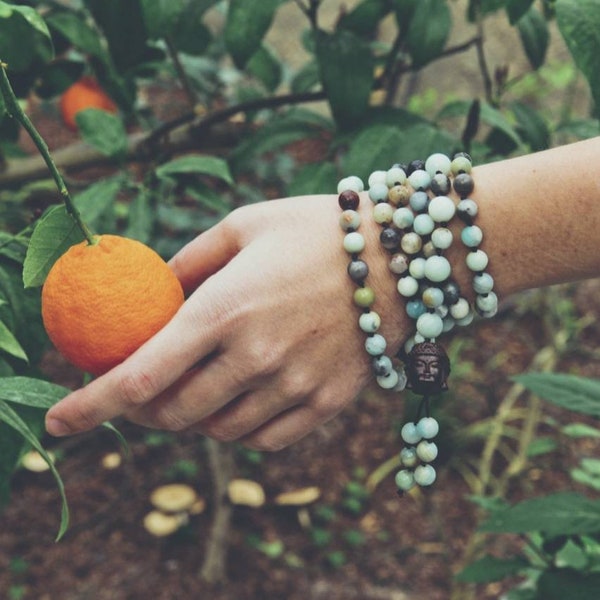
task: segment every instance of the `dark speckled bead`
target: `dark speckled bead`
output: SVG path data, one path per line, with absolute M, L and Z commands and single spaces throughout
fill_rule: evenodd
M 412 160 L 408 165 L 406 171 L 406 173 L 409 177 L 414 171 L 419 170 L 425 170 L 425 161 L 421 160 Z
M 460 298 L 461 294 L 459 286 L 453 281 L 448 281 L 442 288 L 444 296 L 445 305 L 450 306 L 456 304 Z
M 448 176 L 441 173 L 438 173 L 433 176 L 430 187 L 433 193 L 438 196 L 442 195 L 446 195 L 450 192 L 451 188 L 451 182 Z
M 465 198 L 470 195 L 474 188 L 474 181 L 471 175 L 467 173 L 459 173 L 454 179 L 454 188 L 456 192 L 461 198 Z
M 364 261 L 356 259 L 349 262 L 347 270 L 349 275 L 352 280 L 357 283 L 361 283 L 365 280 L 368 275 L 369 271 L 368 265 Z
M 338 200 L 339 206 L 344 210 L 355 210 L 358 208 L 360 201 L 359 195 L 355 191 L 351 190 L 345 190 L 339 194 Z
M 395 229 L 390 227 L 386 227 L 381 231 L 380 238 L 381 243 L 384 248 L 390 251 L 393 251 L 398 249 L 400 241 L 400 233 Z

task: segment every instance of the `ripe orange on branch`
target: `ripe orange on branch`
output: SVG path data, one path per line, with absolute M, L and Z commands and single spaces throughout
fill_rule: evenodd
M 77 130 L 77 124 L 75 118 L 78 113 L 83 110 L 93 108 L 103 110 L 115 114 L 118 110 L 117 106 L 101 87 L 96 80 L 87 76 L 82 78 L 70 86 L 63 94 L 60 99 L 60 109 L 64 122 L 71 130 Z
M 120 363 L 163 327 L 172 318 L 184 301 L 183 290 L 176 276 L 166 263 L 154 250 L 135 240 L 113 235 L 102 235 L 95 239 L 95 245 L 84 242 L 72 246 L 53 264 L 42 289 L 42 318 L 49 337 L 61 354 L 78 367 L 95 375 L 100 375 Z

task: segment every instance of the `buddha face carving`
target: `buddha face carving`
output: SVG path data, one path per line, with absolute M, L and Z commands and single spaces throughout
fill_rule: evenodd
M 406 372 L 408 380 L 407 386 L 416 393 L 422 395 L 435 394 L 444 391 L 448 389 L 447 378 L 450 372 L 450 362 L 442 346 L 433 342 L 422 342 L 415 345 L 408 355 L 406 365 Z

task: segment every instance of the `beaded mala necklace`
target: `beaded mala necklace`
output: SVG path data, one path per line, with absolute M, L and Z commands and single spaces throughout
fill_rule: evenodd
M 444 348 L 435 340 L 444 332 L 451 330 L 456 325 L 469 325 L 476 310 L 482 317 L 490 317 L 497 313 L 498 300 L 493 291 L 494 280 L 486 270 L 489 258 L 479 247 L 483 238 L 481 230 L 474 222 L 478 208 L 469 197 L 475 185 L 471 176 L 472 162 L 468 155 L 459 152 L 452 160 L 443 154 L 433 154 L 425 161 L 414 161 L 407 165 L 394 165 L 390 170 L 373 172 L 368 179 L 368 195 L 374 204 L 373 219 L 382 227 L 380 238 L 382 246 L 391 256 L 388 268 L 399 277 L 397 285 L 398 292 L 406 301 L 406 313 L 416 324 L 416 333 L 408 340 L 400 353 L 404 368 L 393 367 L 391 359 L 383 354 L 386 346 L 385 339 L 376 350 L 382 352 L 373 359 L 373 367 L 380 387 L 400 391 L 406 387 L 422 397 L 415 420 L 407 422 L 402 428 L 401 436 L 406 445 L 400 452 L 401 469 L 395 476 L 398 493 L 403 494 L 416 485 L 428 486 L 434 483 L 437 473 L 431 464 L 438 456 L 438 447 L 433 440 L 439 432 L 439 424 L 430 414 L 431 398 L 448 389 L 447 380 L 450 370 L 450 362 Z M 475 312 L 451 277 L 452 266 L 442 253 L 451 246 L 454 236 L 448 226 L 455 214 L 464 222 L 460 240 L 469 249 L 465 263 L 473 273 L 473 288 L 476 293 Z M 358 193 L 364 190 L 362 180 L 349 176 L 338 183 L 339 203 L 343 210 L 356 210 L 359 200 Z M 353 258 L 347 270 L 360 289 L 364 289 L 368 268 L 358 258 L 356 251 L 344 242 L 344 246 Z M 355 233 L 361 218 L 350 214 L 340 220 L 343 231 Z M 447 196 L 453 188 L 460 199 L 458 206 Z M 372 301 L 365 309 L 368 316 L 375 295 L 371 290 L 367 294 Z M 362 263 L 360 270 L 351 266 L 356 262 Z M 361 243 L 359 253 L 364 247 L 364 238 Z M 376 364 L 386 367 L 378 371 Z M 377 330 L 381 321 L 377 315 Z

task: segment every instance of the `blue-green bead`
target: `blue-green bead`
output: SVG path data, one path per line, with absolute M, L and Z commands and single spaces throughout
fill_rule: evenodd
M 409 201 L 410 207 L 417 213 L 423 212 L 427 209 L 429 202 L 429 197 L 426 192 L 422 191 L 416 191 L 410 196 Z
M 483 239 L 483 232 L 478 226 L 474 225 L 470 225 L 463 228 L 461 232 L 461 239 L 465 246 L 471 248 L 475 248 L 480 245 Z
M 443 256 L 434 255 L 426 259 L 425 268 L 425 275 L 430 281 L 438 283 L 445 281 L 450 277 L 451 271 L 451 265 L 447 258 Z
M 410 298 L 415 295 L 418 291 L 419 286 L 418 281 L 414 278 L 410 276 L 406 276 L 399 279 L 397 283 L 397 288 L 399 293 L 404 297 Z
M 450 313 L 453 318 L 457 320 L 465 318 L 471 310 L 470 304 L 466 299 L 461 297 L 457 302 L 450 306 Z
M 480 249 L 476 249 L 471 251 L 467 254 L 466 261 L 467 266 L 471 271 L 478 272 L 484 271 L 488 265 L 489 261 L 488 255 Z
M 386 183 L 390 188 L 396 185 L 403 185 L 407 180 L 407 176 L 404 170 L 400 167 L 394 166 L 387 171 L 386 176 Z
M 394 225 L 398 228 L 402 230 L 412 227 L 414 220 L 414 215 L 413 211 L 406 207 L 401 207 L 394 211 L 392 218 Z
M 496 312 L 498 308 L 498 300 L 497 296 L 493 291 L 484 295 L 478 295 L 476 298 L 476 306 L 481 313 L 487 313 L 486 316 L 493 316 Z
M 434 221 L 429 214 L 425 213 L 417 215 L 414 220 L 413 225 L 413 230 L 418 234 L 422 236 L 426 236 L 430 234 L 434 229 L 435 225 Z
M 350 254 L 357 254 L 363 251 L 365 247 L 365 240 L 363 235 L 355 231 L 348 233 L 344 236 L 343 245 L 344 249 Z
M 429 287 L 424 290 L 422 294 L 422 298 L 424 305 L 428 308 L 435 309 L 444 304 L 444 295 L 443 291 L 439 288 L 435 287 Z
M 379 334 L 375 334 L 366 338 L 365 343 L 365 348 L 368 354 L 372 356 L 378 356 L 384 354 L 387 346 L 387 342 L 383 336 Z
M 421 315 L 417 320 L 416 326 L 417 332 L 421 334 L 426 339 L 434 339 L 440 336 L 443 330 L 443 320 L 438 314 L 428 312 Z
M 437 436 L 439 432 L 439 423 L 435 418 L 431 417 L 422 417 L 418 422 L 416 426 L 418 432 L 421 437 L 425 439 L 431 439 Z
M 473 278 L 473 287 L 474 291 L 478 294 L 487 294 L 491 292 L 494 286 L 494 278 L 488 273 L 484 272 L 475 274 Z
M 424 170 L 418 169 L 409 175 L 408 180 L 413 189 L 418 190 L 424 190 L 428 189 L 431 183 L 431 176 Z
M 395 477 L 395 483 L 398 488 L 402 491 L 406 492 L 413 488 L 415 484 L 414 476 L 412 471 L 404 469 L 398 472 Z
M 366 333 L 374 333 L 379 330 L 381 323 L 381 319 L 378 313 L 374 311 L 370 310 L 369 312 L 362 313 L 359 318 L 359 325 L 360 329 Z
M 438 227 L 431 233 L 431 241 L 435 249 L 445 250 L 449 248 L 452 244 L 453 240 L 453 234 L 451 230 L 445 227 Z
M 408 379 L 404 368 L 397 369 L 398 377 L 398 381 L 396 385 L 393 389 L 394 392 L 399 392 L 403 391 L 406 387 L 408 382 Z
M 418 458 L 415 447 L 406 447 L 401 450 L 400 455 L 400 460 L 402 465 L 409 468 L 413 468 L 418 464 Z
M 450 174 L 451 170 L 451 161 L 449 157 L 444 154 L 440 153 L 434 153 L 427 158 L 425 162 L 425 169 L 430 175 L 432 178 L 435 174 L 440 173 L 446 175 Z
M 359 213 L 354 210 L 349 209 L 343 211 L 341 215 L 339 220 L 340 226 L 343 231 L 352 231 L 358 229 L 361 223 L 361 217 Z
M 409 268 L 409 272 L 411 276 L 418 280 L 425 278 L 425 271 L 426 259 L 422 257 L 415 257 L 410 263 Z
M 453 201 L 448 196 L 438 195 L 431 200 L 428 206 L 428 213 L 435 222 L 440 223 L 447 223 L 451 221 L 454 216 L 456 211 L 456 207 Z
M 405 443 L 411 445 L 415 445 L 422 439 L 420 434 L 418 433 L 416 425 L 412 422 L 408 422 L 402 427 L 401 432 L 401 437 Z
M 414 472 L 414 479 L 417 484 L 423 487 L 430 486 L 435 482 L 436 478 L 436 470 L 429 464 L 417 466 Z
M 408 315 L 411 319 L 416 320 L 428 310 L 422 301 L 418 299 L 413 299 L 406 302 L 406 311 Z
M 390 390 L 395 388 L 398 383 L 399 379 L 398 372 L 392 369 L 388 374 L 376 377 L 377 384 L 383 389 Z
M 383 202 L 387 200 L 388 192 L 389 191 L 387 185 L 384 183 L 375 183 L 369 188 L 368 193 L 369 197 L 374 203 Z
M 387 171 L 380 170 L 376 170 L 371 173 L 368 178 L 367 183 L 370 188 L 376 184 L 386 183 L 386 179 Z
M 417 454 L 421 461 L 428 463 L 432 462 L 437 458 L 438 454 L 438 449 L 436 444 L 427 440 L 422 440 L 417 446 L 416 450 Z

